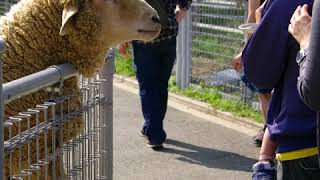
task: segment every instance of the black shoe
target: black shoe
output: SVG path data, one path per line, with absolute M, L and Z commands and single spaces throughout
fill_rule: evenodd
M 253 137 L 254 144 L 258 147 L 261 147 L 264 133 L 264 129 L 260 129 L 262 130 L 259 130 L 257 134 L 255 134 L 257 135 Z
M 158 151 L 164 149 L 164 148 L 163 144 L 151 144 L 149 141 L 147 144 L 147 147 L 149 147 L 156 151 Z
M 148 139 L 148 138 L 145 133 L 143 129 L 141 131 L 140 129 L 139 135 L 144 138 L 147 139 Z

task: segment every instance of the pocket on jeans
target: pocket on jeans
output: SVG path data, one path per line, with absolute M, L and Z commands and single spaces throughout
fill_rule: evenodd
M 320 172 L 319 164 L 318 160 L 318 156 L 311 156 L 313 157 L 309 157 L 301 159 L 297 162 L 300 162 L 298 163 L 301 168 L 307 171 L 315 171 Z

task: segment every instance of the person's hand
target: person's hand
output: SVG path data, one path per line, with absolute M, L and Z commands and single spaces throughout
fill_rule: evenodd
M 125 59 L 129 59 L 129 43 L 123 43 L 118 46 L 118 50 L 121 56 L 122 55 Z
M 232 62 L 232 66 L 236 71 L 240 73 L 241 69 L 242 69 L 242 65 L 241 61 L 242 53 L 237 54 L 233 59 Z
M 175 14 L 176 20 L 178 23 L 182 23 L 180 22 L 184 19 L 183 18 L 187 16 L 187 10 L 180 9 L 178 5 L 175 11 Z
M 256 23 L 259 24 L 261 21 L 262 17 L 262 13 L 265 5 L 267 1 L 265 1 L 261 6 L 256 9 L 255 14 Z
M 300 48 L 303 49 L 308 47 L 309 43 L 310 34 L 311 28 L 311 18 L 308 12 L 308 4 L 307 6 L 306 4 L 301 7 L 302 6 L 298 6 L 291 18 L 290 23 L 288 29 L 289 33 L 297 40 L 300 45 Z

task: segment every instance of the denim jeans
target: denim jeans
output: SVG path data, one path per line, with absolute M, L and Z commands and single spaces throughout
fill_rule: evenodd
M 151 144 L 160 144 L 164 142 L 166 138 L 166 134 L 163 127 L 163 120 L 164 120 L 167 108 L 168 92 L 168 83 L 171 73 L 176 57 L 176 40 L 177 39 L 173 38 L 169 40 L 164 40 L 158 43 L 143 44 L 141 43 L 133 42 L 134 62 L 136 70 L 136 77 L 139 83 L 140 96 L 143 115 L 145 121 L 143 126 L 143 130 L 149 140 Z
M 277 171 L 278 171 L 277 180 L 320 180 L 320 169 L 318 161 L 318 155 L 310 157 L 294 160 L 279 162 Z

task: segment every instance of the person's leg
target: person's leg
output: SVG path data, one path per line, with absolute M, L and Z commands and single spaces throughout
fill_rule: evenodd
M 166 133 L 163 129 L 162 122 L 163 120 L 161 116 L 160 109 L 161 99 L 159 91 L 160 71 L 159 67 L 161 61 L 159 47 L 155 45 L 144 45 L 133 43 L 134 58 L 134 62 L 136 67 L 136 76 L 138 80 L 140 89 L 140 96 L 143 114 L 145 121 L 143 126 L 143 130 L 145 134 L 148 138 L 151 144 L 162 144 L 166 137 Z
M 172 69 L 176 58 L 176 40 L 175 38 L 170 40 L 165 41 L 162 47 L 162 53 L 160 69 L 160 86 L 159 91 L 161 99 L 161 105 L 160 103 L 161 111 L 161 118 L 164 119 L 166 114 L 168 97 L 168 82 L 171 76 Z
M 258 95 L 261 107 L 261 110 L 264 117 L 264 120 L 266 120 L 267 116 L 268 109 L 272 94 L 268 92 L 261 92 L 263 93 L 258 93 Z M 254 141 L 257 146 L 261 146 L 265 129 L 265 126 L 263 129 L 259 130 L 254 138 Z M 259 90 L 262 91 L 264 90 Z M 265 122 L 264 123 L 265 125 Z
M 263 113 L 265 120 L 267 116 L 267 113 L 270 102 L 272 94 L 270 93 L 259 93 L 258 96 L 260 101 L 262 113 Z
M 266 129 L 263 139 L 261 149 L 260 148 L 259 162 L 258 162 L 253 165 L 253 169 L 252 180 L 260 180 L 264 179 L 271 180 L 275 180 L 276 178 L 275 179 L 276 174 L 274 165 L 275 151 L 276 153 L 277 144 L 273 142 L 270 138 L 268 131 L 268 129 Z
M 266 160 L 274 160 L 276 154 L 277 144 L 271 140 L 270 136 L 269 135 L 268 129 L 266 127 L 265 133 L 263 139 L 262 145 L 260 150 L 259 161 Z
M 278 172 L 278 179 L 276 180 L 316 180 L 320 179 L 320 169 L 318 161 L 318 156 L 316 155 L 314 156 L 300 159 L 280 162 L 280 163 L 277 170 Z

